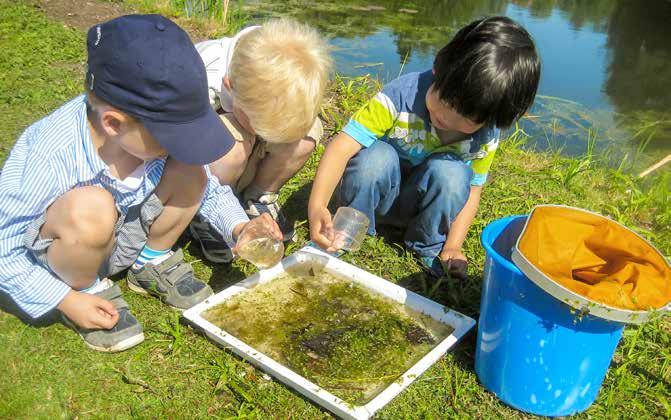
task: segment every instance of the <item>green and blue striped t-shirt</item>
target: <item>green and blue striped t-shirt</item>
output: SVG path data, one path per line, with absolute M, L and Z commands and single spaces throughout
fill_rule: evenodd
M 471 185 L 479 186 L 484 184 L 498 145 L 500 132 L 498 128 L 485 126 L 473 134 L 470 138 L 445 145 L 441 141 L 435 129 L 431 124 L 425 98 L 434 78 L 432 70 L 420 73 L 409 73 L 390 82 L 378 93 L 353 115 L 343 131 L 352 137 L 364 147 L 369 147 L 377 140 L 386 141 L 396 149 L 400 157 L 414 166 L 418 165 L 432 153 L 448 153 L 470 165 L 474 173 Z

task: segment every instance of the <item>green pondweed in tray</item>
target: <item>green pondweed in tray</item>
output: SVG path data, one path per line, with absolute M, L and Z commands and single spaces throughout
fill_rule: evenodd
M 394 381 L 452 332 L 452 328 L 389 299 L 376 294 L 351 281 L 340 278 L 315 268 L 296 267 L 283 276 L 237 295 L 204 313 L 203 317 L 217 326 L 351 404 L 364 404 Z

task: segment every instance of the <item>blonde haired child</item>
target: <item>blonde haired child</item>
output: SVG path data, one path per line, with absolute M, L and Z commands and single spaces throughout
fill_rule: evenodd
M 271 21 L 255 30 L 250 30 L 240 37 L 233 53 L 227 76 L 230 84 L 230 90 L 234 105 L 244 111 L 257 135 L 272 143 L 291 143 L 305 136 L 315 123 L 327 81 L 330 59 L 324 42 L 315 30 L 294 21 L 284 19 Z
M 232 37 L 202 42 L 196 45 L 207 70 L 210 101 L 214 109 L 220 112 L 225 123 L 238 140 L 230 153 L 209 165 L 211 170 L 223 185 L 230 185 L 236 190 L 248 215 L 270 214 L 279 224 L 287 240 L 294 236 L 293 226 L 287 222 L 277 202 L 279 189 L 303 167 L 324 132 L 318 115 L 332 64 L 327 43 L 313 28 L 289 19 L 273 19 L 261 25 L 247 28 Z M 192 235 L 200 241 L 205 257 L 214 262 L 228 262 L 233 258 L 230 250 L 205 221 L 196 218 L 190 228 Z

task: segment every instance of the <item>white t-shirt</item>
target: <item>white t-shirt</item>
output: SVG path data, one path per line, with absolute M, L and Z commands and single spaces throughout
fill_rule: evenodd
M 195 46 L 203 61 L 206 69 L 208 84 L 210 103 L 215 110 L 221 109 L 225 112 L 232 112 L 232 96 L 222 82 L 227 73 L 233 54 L 234 49 L 240 37 L 246 33 L 260 27 L 258 26 L 252 26 L 244 29 L 234 36 L 230 38 L 225 37 L 220 39 L 206 41 L 198 43 Z
M 131 174 L 129 174 L 126 178 L 122 180 L 114 178 L 117 182 L 116 187 L 122 192 L 128 193 L 137 191 L 144 181 L 145 173 L 145 163 L 141 163 Z

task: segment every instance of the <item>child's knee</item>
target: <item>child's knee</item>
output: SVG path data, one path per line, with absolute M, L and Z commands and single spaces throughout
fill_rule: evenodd
M 229 166 L 243 168 L 245 167 L 253 151 L 254 142 L 235 142 L 234 146 L 231 149 L 225 156 L 224 159 L 220 159 L 224 163 Z
M 358 153 L 350 162 L 346 172 L 355 172 L 357 176 L 368 180 L 371 182 L 388 179 L 398 173 L 400 177 L 400 163 L 398 154 L 392 146 L 382 141 L 378 141 L 368 148 L 362 149 Z
M 44 228 L 58 234 L 48 236 L 57 236 L 62 240 L 67 242 L 71 241 L 91 247 L 106 247 L 113 240 L 115 228 L 118 216 L 114 198 L 111 193 L 102 188 L 93 186 L 86 186 L 73 189 L 54 202 L 47 212 L 47 217 Z
M 270 155 L 277 156 L 287 161 L 287 164 L 295 163 L 299 163 L 302 165 L 312 154 L 316 147 L 316 141 L 309 137 L 302 138 L 304 139 L 289 143 L 267 143 L 267 150 Z
M 463 162 L 451 160 L 433 159 L 427 162 L 428 188 L 434 187 L 439 189 L 442 195 L 450 196 L 465 202 L 468 198 L 470 191 L 470 184 L 473 173 L 471 168 Z
M 253 148 L 253 143 L 243 142 L 236 142 L 229 152 L 221 158 L 209 165 L 211 171 L 219 180 L 221 184 L 235 184 L 244 171 L 249 161 Z
M 204 166 L 194 165 L 188 165 L 180 162 L 174 159 L 169 159 L 166 163 L 161 183 L 163 187 L 176 192 L 182 195 L 192 195 L 200 199 L 204 194 L 208 179 Z
M 311 156 L 315 149 L 317 144 L 315 140 L 309 137 L 306 137 L 297 142 L 295 149 L 295 156 L 299 159 L 307 160 Z
M 396 196 L 400 189 L 401 179 L 400 162 L 397 152 L 387 143 L 380 142 L 367 149 L 363 149 L 349 162 L 344 174 L 340 187 L 340 196 L 343 201 L 353 201 L 357 195 L 387 197 Z

